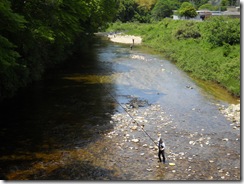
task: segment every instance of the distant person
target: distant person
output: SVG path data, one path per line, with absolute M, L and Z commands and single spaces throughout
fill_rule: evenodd
M 164 152 L 165 148 L 165 144 L 162 139 L 163 138 L 159 138 L 158 145 L 158 154 L 159 162 L 162 162 L 161 158 L 161 154 L 163 158 L 163 163 L 165 163 L 165 157 Z
M 134 39 L 132 39 L 132 45 L 130 45 L 131 51 L 134 45 Z

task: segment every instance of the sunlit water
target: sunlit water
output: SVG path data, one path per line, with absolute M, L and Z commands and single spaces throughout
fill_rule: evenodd
M 240 180 L 240 130 L 232 128 L 229 121 L 219 112 L 217 104 L 227 105 L 237 101 L 221 89 L 215 88 L 216 93 L 212 94 L 206 91 L 186 74 L 180 70 L 172 63 L 164 59 L 158 54 L 152 53 L 143 48 L 136 47 L 132 50 L 126 45 L 111 43 L 105 40 L 98 39 L 85 51 L 78 53 L 63 66 L 47 74 L 44 80 L 35 83 L 24 89 L 13 99 L 4 101 L 1 105 L 0 121 L 1 127 L 0 136 L 1 140 L 0 155 L 0 175 L 2 179 L 16 180 L 41 179 L 116 180 Z M 128 110 L 130 114 L 140 124 L 145 126 L 146 135 L 139 126 L 133 131 L 133 121 L 123 108 L 134 98 L 147 102 L 146 106 Z M 154 142 L 150 138 L 156 140 L 160 132 L 167 146 L 166 152 L 167 164 L 158 163 L 157 153 Z M 225 94 L 218 98 L 218 93 Z M 140 142 L 133 142 L 136 138 Z M 168 164 L 173 162 L 173 166 Z

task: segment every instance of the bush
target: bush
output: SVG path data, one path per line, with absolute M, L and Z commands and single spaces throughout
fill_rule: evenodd
M 195 39 L 201 37 L 201 35 L 198 28 L 195 26 L 193 22 L 187 22 L 184 26 L 180 27 L 176 30 L 175 37 L 178 39 L 184 39 L 193 38 Z
M 216 17 L 209 18 L 205 25 L 205 29 L 207 37 L 206 36 L 207 41 L 213 45 L 214 46 L 223 46 L 225 43 L 231 45 L 240 44 L 240 20 L 238 19 L 234 19 L 226 17 L 220 16 Z

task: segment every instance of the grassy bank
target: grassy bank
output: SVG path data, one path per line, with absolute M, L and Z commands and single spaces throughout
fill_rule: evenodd
M 122 23 L 118 22 L 113 24 L 108 28 L 107 32 L 118 31 L 126 32 L 126 34 L 140 35 L 143 39 L 143 44 L 151 48 L 160 52 L 168 59 L 175 62 L 180 68 L 189 73 L 196 78 L 217 83 L 225 88 L 235 96 L 240 96 L 240 19 L 218 18 L 202 22 L 176 20 L 168 19 L 164 19 L 162 22 L 146 24 L 132 23 Z

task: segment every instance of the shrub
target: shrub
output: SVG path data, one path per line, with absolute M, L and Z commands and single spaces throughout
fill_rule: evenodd
M 180 27 L 177 29 L 176 30 L 175 37 L 178 39 L 184 39 L 193 38 L 195 39 L 201 37 L 201 35 L 198 28 L 196 27 L 194 23 L 190 22 L 187 22 L 184 26 Z
M 220 16 L 216 17 L 213 17 L 207 20 L 210 20 L 206 22 L 205 23 L 205 29 L 207 37 L 207 41 L 211 43 L 214 46 L 221 46 L 225 44 L 226 43 L 230 45 L 239 44 L 240 44 L 240 20 L 238 19 L 234 19 L 226 17 Z

